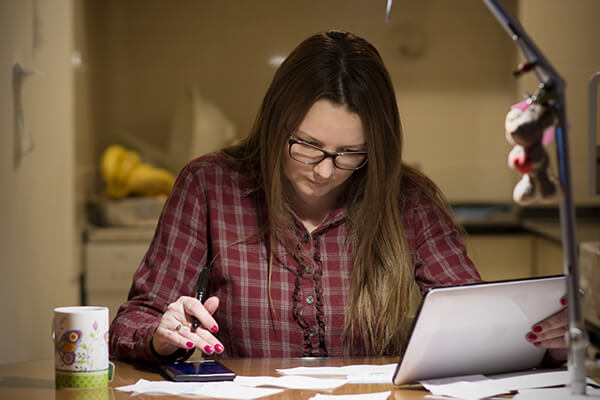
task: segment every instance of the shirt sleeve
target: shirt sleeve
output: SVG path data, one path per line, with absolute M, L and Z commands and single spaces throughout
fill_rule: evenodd
M 197 278 L 202 265 L 206 265 L 207 217 L 205 196 L 201 186 L 203 182 L 195 170 L 188 165 L 181 172 L 166 202 L 158 222 L 154 237 L 149 248 L 134 275 L 128 299 L 120 308 L 110 327 L 110 355 L 115 358 L 156 361 L 157 359 L 150 346 L 150 342 L 163 314 L 169 304 L 175 301 L 181 296 L 191 296 L 195 294 Z M 193 351 L 188 351 L 183 358 L 189 357 Z
M 407 201 L 407 208 L 408 220 L 405 224 L 409 233 L 407 237 L 413 257 L 414 272 L 415 280 L 424 294 L 430 288 L 480 282 L 481 278 L 475 266 L 467 255 L 466 247 L 454 222 L 448 213 L 423 193 L 410 197 Z

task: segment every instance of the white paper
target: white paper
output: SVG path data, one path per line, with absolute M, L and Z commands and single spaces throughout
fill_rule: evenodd
M 167 394 L 183 396 L 191 396 L 205 398 L 219 398 L 235 400 L 240 399 L 254 399 L 279 393 L 284 389 L 266 388 L 259 388 L 243 386 L 233 382 L 182 382 L 160 381 L 151 381 L 140 379 L 135 384 L 115 388 L 117 390 L 136 393 L 151 394 Z
M 565 385 L 569 383 L 568 371 L 560 370 L 562 371 L 544 372 L 531 372 L 516 374 L 511 376 L 487 377 L 480 375 L 474 375 L 459 377 L 441 379 L 427 380 L 419 382 L 434 395 L 447 396 L 470 400 L 477 400 L 497 395 L 515 392 L 519 390 L 561 385 Z
M 391 391 L 387 391 L 385 392 L 368 393 L 360 394 L 353 394 L 333 395 L 317 394 L 308 400 L 385 400 L 391 395 Z
M 253 387 L 264 386 L 278 387 L 290 389 L 309 390 L 332 390 L 347 383 L 348 379 L 327 379 L 302 376 L 284 376 L 280 377 L 262 376 L 237 376 L 234 381 L 236 383 L 240 385 Z
M 351 365 L 340 367 L 300 367 L 285 369 L 277 369 L 276 371 L 283 375 L 322 377 L 345 377 L 349 383 L 391 383 L 397 364 L 376 365 Z
M 520 390 L 518 394 L 513 397 L 513 400 L 569 400 L 573 399 L 576 400 L 593 399 L 595 398 L 600 399 L 600 389 L 594 388 L 587 386 L 585 395 L 572 395 L 569 387 L 568 387 L 533 389 L 528 389 Z
M 429 380 L 420 382 L 424 387 L 434 395 L 439 396 L 446 396 L 460 398 L 470 400 L 480 399 L 502 393 L 506 393 L 506 391 L 500 391 L 495 387 L 490 385 L 488 379 L 482 375 L 472 375 L 468 376 Z

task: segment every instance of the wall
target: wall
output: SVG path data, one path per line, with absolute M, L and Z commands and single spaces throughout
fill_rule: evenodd
M 600 204 L 600 196 L 591 197 L 588 192 L 588 82 L 593 74 L 600 71 L 600 46 L 597 41 L 600 36 L 600 25 L 597 20 L 600 13 L 600 2 L 593 0 L 582 0 L 567 2 L 559 0 L 529 0 L 519 2 L 519 13 L 522 24 L 539 48 L 566 82 L 566 109 L 569 126 L 568 137 L 570 151 L 572 184 L 574 200 L 577 204 Z M 519 82 L 519 92 L 534 92 L 537 82 L 529 76 Z
M 75 205 L 76 223 L 79 233 L 83 230 L 87 222 L 86 209 L 86 202 L 98 194 L 102 189 L 97 179 L 98 151 L 97 141 L 102 137 L 103 128 L 102 111 L 105 107 L 102 95 L 103 82 L 99 73 L 104 67 L 105 63 L 104 48 L 102 44 L 105 37 L 102 27 L 98 22 L 103 20 L 106 16 L 102 14 L 104 7 L 97 7 L 100 3 L 96 1 L 78 0 L 73 3 L 74 55 L 80 60 L 74 66 L 73 76 L 74 82 L 74 95 L 76 99 L 74 106 L 74 121 L 76 134 L 74 139 L 75 157 Z
M 50 333 L 53 307 L 77 304 L 79 268 L 77 260 L 80 240 L 75 230 L 74 213 L 74 166 L 73 85 L 71 67 L 72 37 L 72 2 L 68 0 L 55 1 L 40 0 L 36 1 L 0 1 L 0 120 L 0 271 L 0 296 L 2 329 L 0 333 L 0 363 L 38 359 L 49 359 L 54 356 Z M 25 155 L 18 167 L 13 166 L 13 102 L 11 82 L 12 66 L 16 62 L 38 71 L 24 82 L 23 103 L 25 125 L 35 144 L 33 151 Z
M 342 0 L 291 2 L 271 0 L 256 2 L 203 2 L 184 0 L 169 3 L 168 8 L 161 0 L 111 0 L 102 3 L 86 2 L 98 12 L 90 14 L 90 33 L 103 50 L 103 66 L 97 77 L 102 84 L 95 93 L 99 105 L 96 131 L 97 153 L 124 134 L 138 136 L 160 148 L 166 145 L 173 113 L 178 102 L 185 97 L 185 87 L 195 86 L 228 115 L 241 135 L 246 134 L 275 68 L 267 62 L 273 55 L 285 55 L 304 38 L 316 32 L 332 28 L 351 30 L 373 42 L 382 53 L 395 84 L 406 137 L 406 159 L 419 167 L 437 182 L 452 201 L 510 201 L 515 174 L 504 167 L 509 148 L 504 139 L 503 126 L 504 114 L 517 96 L 516 83 L 511 76 L 511 69 L 516 59 L 516 49 L 482 3 L 476 0 L 395 2 L 390 24 L 384 24 L 385 2 Z M 516 12 L 516 1 L 505 2 Z
M 95 104 L 95 158 L 108 145 L 124 134 L 137 136 L 159 147 L 164 147 L 168 140 L 174 111 L 185 98 L 186 87 L 194 86 L 224 111 L 235 124 L 240 135 L 247 132 L 274 70 L 267 62 L 274 55 L 284 56 L 301 40 L 312 33 L 331 28 L 351 30 L 367 38 L 379 48 L 394 80 L 406 139 L 405 158 L 431 176 L 452 201 L 511 201 L 512 188 L 520 175 L 504 167 L 510 147 L 504 138 L 504 118 L 509 106 L 521 99 L 524 92 L 535 90 L 536 83 L 532 75 L 515 81 L 511 74 L 519 59 L 519 50 L 480 0 L 430 0 L 394 2 L 390 24 L 383 23 L 385 1 L 333 0 L 234 2 L 217 2 L 182 0 L 165 5 L 161 0 L 98 1 L 86 0 L 86 25 L 90 39 L 94 42 L 95 88 L 91 99 Z M 524 27 L 567 82 L 567 103 L 574 196 L 576 204 L 600 204 L 600 198 L 587 195 L 587 83 L 592 74 L 600 69 L 600 56 L 595 39 L 600 33 L 598 21 L 600 2 L 593 0 L 564 1 L 560 0 L 503 0 L 503 4 L 520 19 Z

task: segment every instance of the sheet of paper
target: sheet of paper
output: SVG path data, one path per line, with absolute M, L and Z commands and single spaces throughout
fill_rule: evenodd
M 419 382 L 434 395 L 439 395 L 453 397 L 470 400 L 476 400 L 501 394 L 509 393 L 513 393 L 519 390 L 561 385 L 566 385 L 569 381 L 568 373 L 564 370 L 559 371 L 545 372 L 530 372 L 515 374 L 508 376 L 504 375 L 499 377 L 486 377 L 482 375 L 474 375 L 459 377 L 440 379 L 427 380 Z
M 484 375 L 470 375 L 468 376 L 458 377 L 421 381 L 420 383 L 435 396 L 446 396 L 460 398 L 467 400 L 474 400 L 492 396 L 506 391 L 500 391 L 495 387 L 491 387 L 487 384 L 488 380 Z
M 182 382 L 160 381 L 151 381 L 140 379 L 135 384 L 126 386 L 117 387 L 116 390 L 131 392 L 138 394 L 167 394 L 183 396 L 191 396 L 205 398 L 220 398 L 233 400 L 242 399 L 254 399 L 279 393 L 284 389 L 247 387 L 240 385 L 234 382 Z
M 160 381 L 149 381 L 141 379 L 135 384 L 116 388 L 119 390 L 137 393 L 154 394 L 170 394 L 233 399 L 257 398 L 281 392 L 282 389 L 319 390 L 329 391 L 348 383 L 347 379 L 328 379 L 300 376 L 283 376 L 279 377 L 265 376 L 237 376 L 233 382 L 182 382 Z M 272 387 L 270 389 L 258 387 Z M 274 387 L 281 389 L 272 389 Z
M 323 390 L 332 390 L 347 383 L 348 379 L 327 379 L 303 376 L 283 376 L 279 377 L 265 376 L 237 376 L 234 381 L 236 383 L 240 385 L 253 387 L 264 386 L 277 387 L 290 389 Z
M 317 394 L 308 400 L 385 400 L 391 395 L 391 391 L 387 391 L 385 392 L 368 393 L 360 394 L 353 394 L 335 395 Z
M 376 365 L 351 365 L 340 367 L 300 367 L 285 369 L 277 369 L 276 371 L 283 375 L 322 377 L 344 377 L 348 379 L 348 383 L 391 383 L 397 364 Z
M 513 397 L 513 400 L 571 400 L 600 399 L 600 389 L 594 388 L 587 386 L 585 395 L 572 395 L 568 387 L 534 389 L 528 389 L 520 390 L 518 394 Z

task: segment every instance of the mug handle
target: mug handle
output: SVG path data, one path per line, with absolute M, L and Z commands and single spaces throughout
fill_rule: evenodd
M 114 375 L 115 365 L 113 362 L 109 361 L 108 366 L 108 378 L 109 382 L 113 380 Z

